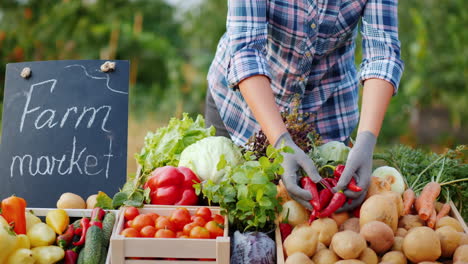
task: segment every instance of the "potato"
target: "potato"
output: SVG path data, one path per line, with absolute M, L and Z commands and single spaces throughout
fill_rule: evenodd
M 327 249 L 327 245 L 326 247 L 323 243 L 319 242 L 317 244 L 316 252 L 320 251 L 322 249 Z
M 358 233 L 360 232 L 359 218 L 353 217 L 354 218 L 350 218 L 343 223 L 340 227 L 339 231 L 341 231 L 350 230 L 355 232 Z
M 338 264 L 365 264 L 365 263 L 359 260 L 355 259 L 350 259 L 346 260 L 341 260 L 335 263 Z
M 309 226 L 299 226 L 294 228 L 293 232 L 286 238 L 283 244 L 287 256 L 290 256 L 296 252 L 301 252 L 310 257 L 314 254 L 317 247 L 318 237 L 318 233 Z
M 379 221 L 372 221 L 367 223 L 361 227 L 360 233 L 366 241 L 370 243 L 370 248 L 372 248 L 377 254 L 381 254 L 389 250 L 392 246 L 394 242 L 394 237 L 392 229 L 384 223 Z
M 388 195 L 377 194 L 370 197 L 362 204 L 360 214 L 360 227 L 364 226 L 367 223 L 373 221 L 380 221 L 386 224 L 391 228 L 393 232 L 396 232 L 398 224 L 398 213 L 397 206 L 394 201 L 394 199 L 389 199 Z
M 405 237 L 403 243 L 403 251 L 407 258 L 413 262 L 434 261 L 438 259 L 441 255 L 441 247 L 440 242 L 437 235 L 434 230 L 428 227 L 414 227 Z
M 402 237 L 395 237 L 394 240 L 394 242 L 391 250 L 394 251 L 401 251 L 402 253 L 403 249 L 403 242 L 404 238 Z
M 62 194 L 57 202 L 57 208 L 60 209 L 86 209 L 86 203 L 81 196 L 77 195 L 73 193 L 68 192 Z
M 338 227 L 340 227 L 344 222 L 350 218 L 349 213 L 347 212 L 342 212 L 340 213 L 333 213 L 331 216 L 332 219 L 336 222 Z
M 458 247 L 453 255 L 453 262 L 455 263 L 459 262 L 464 263 L 468 263 L 468 245 L 463 245 Z
M 381 261 L 384 262 L 395 264 L 406 264 L 407 262 L 407 260 L 405 256 L 402 252 L 398 251 L 389 251 L 391 252 L 387 252 L 382 258 Z
M 322 243 L 326 246 L 330 246 L 331 240 L 334 234 L 338 232 L 338 227 L 336 223 L 333 219 L 329 218 L 321 218 L 312 222 L 311 227 L 311 228 L 319 233 L 318 241 Z
M 286 258 L 285 264 L 314 264 L 314 263 L 308 256 L 301 252 L 297 252 Z
M 405 215 L 399 220 L 398 227 L 408 230 L 414 227 L 418 227 L 423 226 L 425 225 L 424 221 L 420 219 L 418 215 L 413 215 L 407 214 L 409 215 Z
M 463 232 L 459 232 L 459 233 L 461 237 L 460 241 L 460 245 L 464 245 L 468 244 L 468 234 L 467 234 Z
M 434 261 L 435 262 L 429 261 L 425 261 L 417 263 L 420 264 L 440 264 L 440 262 Z
M 404 208 L 402 196 L 396 192 L 390 191 L 386 192 L 381 193 L 381 195 L 384 195 L 394 200 L 395 203 L 397 207 L 398 216 L 403 216 L 404 214 Z
M 449 216 L 444 216 L 446 217 L 443 217 L 436 222 L 436 229 L 437 229 L 443 226 L 449 226 L 453 227 L 456 231 L 461 232 L 463 232 L 464 231 L 461 225 L 458 220 Z
M 340 259 L 332 250 L 328 249 L 322 249 L 318 251 L 317 251 L 313 257 L 312 260 L 317 264 L 333 264 L 340 260 Z
M 405 229 L 400 227 L 401 228 L 398 228 L 396 233 L 395 236 L 404 237 L 405 237 L 408 231 L 408 230 Z
M 452 257 L 453 254 L 458 247 L 460 243 L 461 237 L 460 233 L 450 226 L 442 226 L 435 231 L 439 238 L 441 246 L 442 253 L 442 257 Z
M 283 204 L 283 208 L 280 217 L 280 222 L 284 220 L 289 210 L 288 221 L 293 227 L 305 223 L 309 220 L 309 213 L 306 208 L 294 200 L 289 200 Z
M 95 194 L 90 196 L 89 196 L 86 201 L 87 210 L 88 209 L 94 209 L 95 206 L 97 202 L 97 194 Z
M 359 257 L 359 260 L 367 264 L 377 264 L 378 262 L 378 258 L 375 252 L 370 248 L 365 248 Z
M 359 234 L 353 231 L 348 230 L 346 231 L 338 232 L 333 236 L 331 244 L 335 253 L 340 257 L 344 259 L 354 259 L 358 257 L 367 246 L 364 238 Z

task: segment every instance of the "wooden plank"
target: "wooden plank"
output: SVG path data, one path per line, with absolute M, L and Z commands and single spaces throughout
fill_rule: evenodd
M 126 259 L 125 264 L 216 264 L 216 261 L 203 261 L 185 260 L 127 260 Z
M 285 256 L 284 254 L 282 241 L 281 237 L 281 233 L 279 227 L 279 223 L 277 222 L 276 221 L 275 237 L 277 257 L 277 264 L 284 264 L 285 260 Z
M 463 228 L 464 232 L 468 234 L 468 228 L 466 223 L 462 217 L 458 210 L 452 201 L 450 201 L 450 205 L 451 209 L 450 215 L 459 221 Z

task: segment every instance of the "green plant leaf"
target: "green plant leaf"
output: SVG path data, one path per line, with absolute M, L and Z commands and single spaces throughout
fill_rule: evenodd
M 118 208 L 123 205 L 124 205 L 124 203 L 128 198 L 128 193 L 124 192 L 119 192 L 115 194 L 112 200 L 112 207 L 114 208 Z
M 263 197 L 263 193 L 264 195 L 263 190 L 259 190 L 256 195 L 256 201 L 259 202 Z
M 227 162 L 225 158 L 225 156 L 226 155 L 222 154 L 221 153 L 219 161 L 217 165 L 217 170 L 219 171 L 225 168 L 227 164 Z
M 97 201 L 96 205 L 94 206 L 104 209 L 115 209 L 115 207 L 113 207 L 113 200 L 105 193 L 101 191 L 99 191 L 96 199 Z
M 249 181 L 246 176 L 247 176 L 247 175 L 241 172 L 237 172 L 232 175 L 232 179 L 236 182 L 234 183 L 241 184 L 247 184 Z
M 237 198 L 240 200 L 244 199 L 248 199 L 248 189 L 247 185 L 239 185 L 238 187 L 237 194 Z

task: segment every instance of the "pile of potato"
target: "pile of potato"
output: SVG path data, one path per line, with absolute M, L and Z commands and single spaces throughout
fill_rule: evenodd
M 347 213 L 333 214 L 331 218 L 323 218 L 315 220 L 311 225 L 304 223 L 297 223 L 292 232 L 283 242 L 283 247 L 286 257 L 286 264 L 307 264 L 311 263 L 320 264 L 336 263 L 341 264 L 365 263 L 370 264 L 384 263 L 391 264 L 422 263 L 452 263 L 457 264 L 468 263 L 468 234 L 464 233 L 462 226 L 456 219 L 446 216 L 437 221 L 435 229 L 427 227 L 425 222 L 416 215 L 403 215 L 403 204 L 401 195 L 393 192 L 387 192 L 371 196 L 362 205 L 359 218 L 352 217 Z

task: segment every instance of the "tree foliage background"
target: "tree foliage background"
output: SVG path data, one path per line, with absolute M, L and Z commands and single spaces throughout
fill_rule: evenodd
M 30 0 L 2 0 L 0 7 L 0 87 L 0 96 L 3 96 L 5 63 L 36 60 L 93 59 L 125 59 L 131 61 L 131 119 L 138 124 L 130 134 L 138 134 L 137 130 L 147 131 L 164 123 L 170 116 L 178 116 L 183 112 L 202 113 L 207 84 L 206 74 L 220 37 L 225 31 L 227 0 L 176 1 L 150 0 L 64 0 L 60 1 Z M 406 66 L 398 95 L 392 100 L 379 141 L 383 144 L 403 143 L 438 148 L 467 142 L 468 98 L 468 31 L 464 28 L 468 23 L 467 1 L 461 0 L 438 1 L 434 0 L 407 0 L 399 2 L 400 39 L 402 43 L 402 55 Z M 141 136 L 134 141 L 142 141 Z

